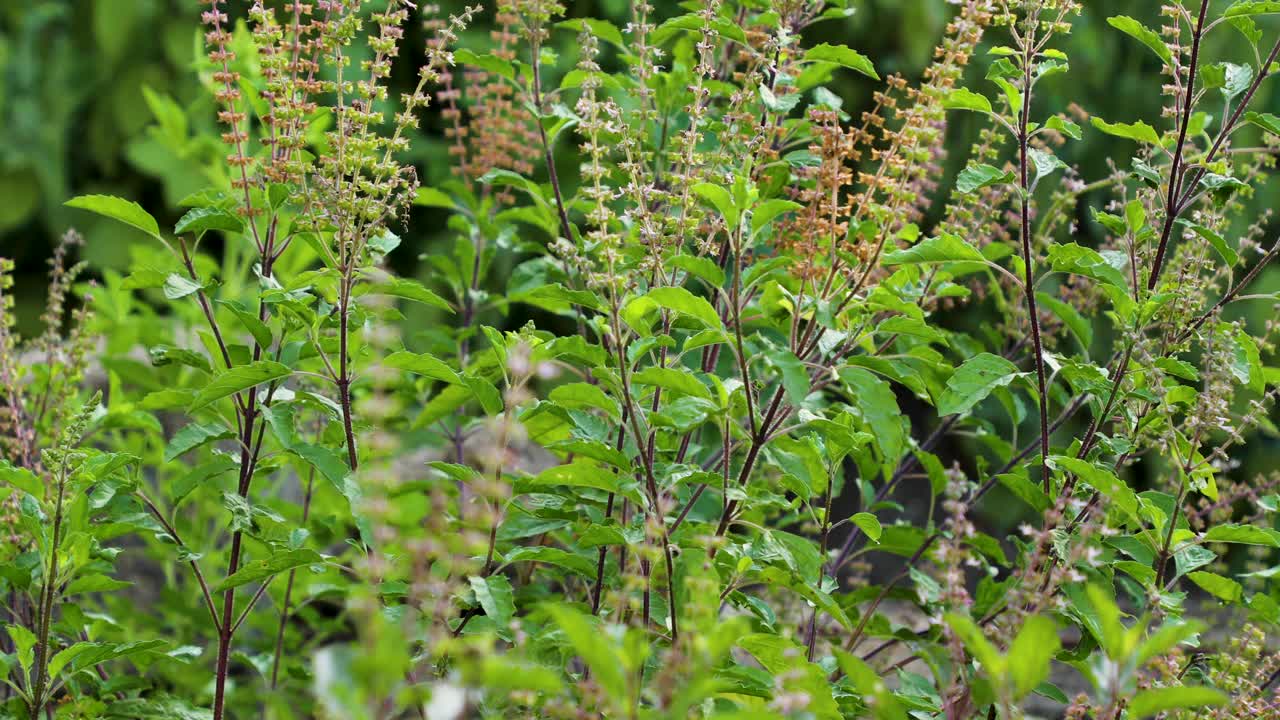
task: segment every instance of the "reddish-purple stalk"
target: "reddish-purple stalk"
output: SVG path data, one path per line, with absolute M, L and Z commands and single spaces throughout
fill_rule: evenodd
M 36 672 L 32 689 L 31 702 L 31 717 L 39 717 L 44 707 L 48 679 L 47 668 L 49 653 L 49 638 L 52 625 L 53 606 L 57 590 L 57 578 L 59 567 L 59 557 L 67 475 L 66 458 L 64 457 L 59 468 L 58 485 L 50 546 L 50 562 L 41 590 L 37 635 L 34 660 Z
M 1047 494 L 1050 490 L 1050 474 L 1047 464 L 1050 442 L 1048 411 L 1049 400 L 1038 308 L 1034 288 L 1034 261 L 1031 234 L 1031 222 L 1030 201 L 1033 187 L 1029 174 L 1030 109 L 1033 88 L 1032 65 L 1036 57 L 1035 26 L 1037 19 L 1033 16 L 1023 44 L 1023 82 L 1020 114 L 1017 132 L 1019 145 L 1020 230 L 1024 271 L 1025 294 L 1030 324 L 1039 398 L 1041 468 L 1043 489 Z
M 275 691 L 278 681 L 278 674 L 281 664 L 284 642 L 285 631 L 292 612 L 291 597 L 297 571 L 295 567 L 289 571 L 281 607 L 280 617 L 277 630 L 270 681 L 270 688 Z M 302 509 L 301 522 L 305 526 L 308 520 L 314 485 L 315 469 L 311 468 L 308 473 L 308 477 Z
M 250 389 L 245 395 L 241 437 L 240 474 L 237 489 L 238 496 L 247 501 L 260 454 L 266 425 L 256 427 L 259 405 L 256 393 Z M 235 588 L 228 588 L 224 593 L 218 632 L 218 652 L 215 667 L 215 693 L 213 709 L 214 720 L 222 720 L 224 715 L 226 682 L 228 674 L 231 644 L 235 630 Z M 269 227 L 261 258 L 262 275 L 270 277 L 277 254 L 275 248 L 277 225 L 274 217 Z M 232 576 L 239 569 L 242 555 L 242 529 L 236 529 L 232 536 L 227 576 Z M 258 320 L 265 323 L 269 316 L 266 303 L 259 302 Z M 261 360 L 265 348 L 255 342 L 252 358 L 254 362 Z M 252 208 L 248 213 L 252 224 Z M 266 402 L 271 401 L 270 392 Z
M 358 467 L 358 456 L 354 426 L 351 390 L 352 378 L 350 363 L 349 338 L 349 321 L 351 296 L 354 283 L 354 270 L 344 271 L 339 302 L 339 366 L 336 381 L 339 392 L 339 402 L 341 410 L 348 464 L 350 470 L 354 472 Z M 348 262 L 354 265 L 356 259 L 348 257 Z
M 1194 187 L 1206 172 L 1205 168 L 1211 161 L 1235 127 L 1269 69 L 1280 55 L 1280 38 L 1274 45 L 1267 59 L 1229 120 L 1225 123 L 1200 168 L 1181 196 L 1177 193 L 1183 187 L 1182 176 L 1187 130 L 1194 105 L 1194 89 L 1199 63 L 1200 42 L 1204 34 L 1209 0 L 1202 0 L 1193 34 L 1193 39 L 1189 69 L 1179 121 L 1179 137 L 1172 160 L 1165 203 L 1165 214 L 1159 241 L 1147 285 L 1148 292 L 1154 290 L 1162 271 L 1173 226 L 1178 218 L 1189 206 L 1193 198 Z M 1210 318 L 1228 303 L 1272 261 L 1280 250 L 1277 244 L 1246 275 L 1241 282 L 1231 289 L 1211 308 L 1199 316 L 1178 335 L 1176 343 L 1183 343 Z M 1115 375 L 1107 404 L 1102 413 L 1094 418 L 1086 438 L 1093 440 L 1118 396 L 1118 391 L 1125 379 L 1133 346 L 1131 341 L 1125 352 L 1125 358 Z M 1083 449 L 1091 447 L 1086 443 Z

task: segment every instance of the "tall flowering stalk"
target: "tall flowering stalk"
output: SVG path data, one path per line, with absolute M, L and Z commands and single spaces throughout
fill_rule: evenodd
M 77 287 L 71 240 L 56 257 L 44 336 L 19 344 L 8 316 L 0 327 L 5 532 L 16 539 L 0 570 L 7 619 L 1 663 L 18 713 L 87 717 L 228 716 L 658 718 L 1022 717 L 1044 695 L 1072 717 L 1228 716 L 1264 712 L 1280 673 L 1258 633 L 1280 629 L 1280 609 L 1271 594 L 1276 477 L 1245 478 L 1238 453 L 1265 428 L 1279 391 L 1271 362 L 1280 323 L 1236 320 L 1237 303 L 1275 301 L 1254 288 L 1277 253 L 1252 195 L 1274 172 L 1280 120 L 1256 108 L 1280 48 L 1262 40 L 1270 3 L 1165 2 L 1155 31 L 1144 17 L 1107 19 L 1162 63 L 1150 94 L 1166 103 L 1159 118 L 1102 119 L 1081 102 L 1043 110 L 1044 83 L 1069 83 L 1070 26 L 1085 8 L 1072 0 L 956 0 L 930 63 L 882 78 L 875 61 L 847 44 L 810 42 L 822 22 L 862 22 L 845 3 L 709 0 L 675 10 L 633 2 L 622 27 L 546 0 L 500 2 L 489 33 L 464 33 L 479 9 L 447 19 L 405 0 L 254 1 L 241 24 L 223 0 L 205 0 L 207 58 L 198 65 L 216 103 L 225 153 L 215 187 L 192 195 L 172 234 L 135 203 L 100 195 L 71 201 L 156 239 L 126 278 L 104 272 L 101 326 L 60 329 Z M 426 280 L 395 277 L 386 266 L 416 205 L 447 216 L 448 244 L 422 248 Z M 165 591 L 125 609 L 110 560 L 135 548 L 165 571 Z M 423 187 L 411 158 L 432 92 L 452 177 Z M 103 407 L 76 414 L 90 337 L 101 329 Z M 1225 643 L 1204 632 L 1210 598 L 1259 627 Z M 1209 59 L 1210 33 L 1233 32 L 1255 50 L 1249 64 Z M 1100 178 L 1067 163 L 1109 141 L 1121 147 Z M 1054 678 L 1069 665 L 1089 691 L 1064 703 Z M 429 38 L 423 58 L 405 51 L 418 11 Z M 142 623 L 178 642 L 132 640 Z M 189 672 L 206 644 L 213 676 Z M 8 267 L 0 267 L 0 304 L 9 304 Z M 118 682 L 131 658 L 148 672 Z M 172 131 L 174 108 L 152 97 Z M 398 301 L 426 306 L 406 321 Z M 402 95 L 398 69 L 417 63 Z M 206 252 L 220 235 L 221 266 Z

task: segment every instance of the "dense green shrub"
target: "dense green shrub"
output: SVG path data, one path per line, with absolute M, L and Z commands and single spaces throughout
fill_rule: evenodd
M 200 180 L 174 200 L 188 209 L 170 232 L 139 204 L 111 195 L 82 195 L 67 202 L 148 240 L 129 250 L 129 270 L 83 282 L 74 231 L 56 249 L 42 335 L 23 340 L 12 328 L 11 265 L 0 266 L 0 426 L 3 430 L 1 716 L 19 718 L 579 718 L 995 718 L 1054 712 L 1076 718 L 1275 718 L 1280 658 L 1268 644 L 1280 623 L 1272 563 L 1280 476 L 1241 473 L 1239 449 L 1268 442 L 1279 371 L 1269 366 L 1277 325 L 1233 320 L 1239 304 L 1276 302 L 1254 285 L 1279 251 L 1250 197 L 1272 174 L 1280 124 L 1258 101 L 1280 53 L 1279 2 L 1173 1 L 1139 19 L 1117 14 L 1106 22 L 1163 67 L 1144 87 L 1165 101 L 1161 117 L 1095 117 L 1088 96 L 1043 89 L 1072 82 L 1065 40 L 1082 13 L 1074 0 L 960 0 L 920 79 L 880 74 L 873 59 L 840 43 L 806 41 L 813 27 L 853 12 L 841 2 L 689 3 L 685 14 L 635 1 L 627 25 L 574 16 L 550 0 L 504 0 L 487 43 L 460 41 L 485 8 L 447 16 L 402 0 L 255 3 L 237 18 L 222 0 L 204 0 L 202 80 L 222 146 L 190 128 L 194 107 L 149 90 L 150 138 Z M 423 281 L 397 276 L 388 267 L 414 207 L 443 212 L 452 245 L 427 249 Z M 430 103 L 446 125 L 453 180 L 424 186 L 410 157 L 420 115 Z M 1087 134 L 1121 140 L 1104 176 L 1086 177 L 1062 159 Z M 832 87 L 852 75 L 876 87 L 873 109 L 853 117 Z M 967 154 L 948 130 L 960 117 L 983 128 Z M 388 91 L 394 67 L 418 67 L 410 92 Z M 424 17 L 429 39 L 421 56 L 404 39 Z M 954 181 L 940 171 L 946 152 L 967 156 Z

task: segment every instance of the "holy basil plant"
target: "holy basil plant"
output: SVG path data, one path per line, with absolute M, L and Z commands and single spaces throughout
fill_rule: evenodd
M 1277 384 L 1270 214 L 1254 199 L 1273 175 L 1280 119 L 1266 110 L 1280 48 L 1279 2 L 1168 0 L 1113 17 L 1073 0 L 928 0 L 949 19 L 927 68 L 907 76 L 830 37 L 876 3 L 703 0 L 660 7 L 638 0 L 616 7 L 618 22 L 580 15 L 550 0 L 507 0 L 446 15 L 408 1 L 203 2 L 204 54 L 194 65 L 209 99 L 187 106 L 152 92 L 158 139 L 223 148 L 178 210 L 99 194 L 66 203 L 133 229 L 128 273 L 70 264 L 82 240 L 72 232 L 55 254 L 42 334 L 19 338 L 12 314 L 11 265 L 0 266 L 0 448 L 0 623 L 0 718 L 52 718 L 672 718 L 1096 718 L 1275 718 L 1280 674 L 1276 515 L 1280 477 L 1268 452 Z M 1072 80 L 1073 26 L 1106 22 L 1107 39 L 1143 56 L 1142 89 L 1163 112 L 1105 119 L 1089 113 L 1092 85 Z M 1078 161 L 1102 152 L 1110 172 L 1084 178 Z M 194 134 L 191 117 L 220 122 L 220 138 Z M 422 243 L 423 223 L 449 240 Z

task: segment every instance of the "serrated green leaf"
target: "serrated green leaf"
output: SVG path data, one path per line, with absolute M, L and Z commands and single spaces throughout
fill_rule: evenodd
M 959 237 L 944 232 L 936 237 L 926 239 L 907 249 L 886 253 L 882 260 L 883 264 L 891 266 L 909 264 L 928 264 L 948 262 L 986 262 L 981 252 Z
M 969 165 L 957 175 L 956 187 L 959 192 L 966 194 L 972 193 L 981 188 L 1012 183 L 1016 181 L 1016 177 L 1012 171 L 1004 171 L 988 164 L 978 163 Z
M 1139 720 L 1172 710 L 1226 705 L 1230 699 L 1227 695 L 1216 689 L 1200 686 L 1176 686 L 1139 691 L 1129 704 L 1129 717 L 1133 720 Z
M 164 243 L 165 239 L 161 236 L 157 221 L 136 203 L 113 196 L 103 195 L 87 195 L 74 198 L 66 202 L 66 206 L 89 211 L 133 227 Z
M 1053 271 L 1082 275 L 1124 289 L 1128 284 L 1127 279 L 1123 272 L 1110 264 L 1103 256 L 1096 251 L 1073 243 L 1057 244 L 1050 247 L 1047 259 Z
M 1224 17 L 1232 18 L 1263 14 L 1271 14 L 1280 13 L 1280 2 L 1273 0 L 1238 0 L 1224 12 Z
M 189 411 L 199 410 L 219 400 L 262 384 L 285 378 L 293 372 L 285 365 L 272 361 L 262 360 L 227 370 L 217 375 L 202 389 L 197 394 L 188 408 Z
M 388 367 L 399 369 L 451 384 L 462 385 L 462 377 L 445 362 L 428 353 L 414 353 L 406 351 L 399 351 L 388 356 L 382 360 L 382 364 Z
M 1172 53 L 1167 45 L 1156 32 L 1146 27 L 1139 21 L 1127 16 L 1117 16 L 1108 18 L 1107 22 L 1113 27 L 1135 38 L 1151 49 L 1166 64 L 1171 63 Z
M 645 368 L 631 376 L 632 381 L 636 383 L 658 387 L 683 395 L 693 396 L 709 400 L 711 396 L 711 391 L 688 370 L 653 366 Z
M 1280 547 L 1280 543 L 1275 532 L 1250 525 L 1229 523 L 1216 525 L 1208 529 L 1202 536 L 1202 541 L 1252 545 L 1270 547 Z
M 943 108 L 957 110 L 967 110 L 988 113 L 992 112 L 991 102 L 984 96 L 964 88 L 955 88 L 943 99 Z
M 771 223 L 779 216 L 785 213 L 802 209 L 803 205 L 789 200 L 772 199 L 764 202 L 754 208 L 751 218 L 752 234 L 756 234 Z
M 174 234 L 180 234 L 191 233 L 200 235 L 211 230 L 234 233 L 241 232 L 244 228 L 244 222 L 240 217 L 229 211 L 216 207 L 201 207 L 192 209 L 183 215 L 174 228 Z
M 170 300 L 174 300 L 183 298 L 202 290 L 203 286 L 195 282 L 184 276 L 174 273 L 170 273 L 165 279 L 163 290 L 165 297 Z
M 488 618 L 496 625 L 500 627 L 507 625 L 515 613 L 512 588 L 508 579 L 499 573 L 485 577 L 471 576 L 469 582 L 477 600 Z
M 827 43 L 821 43 L 809 49 L 804 55 L 803 62 L 828 62 L 852 69 L 876 80 L 880 79 L 874 68 L 873 64 L 869 58 L 843 45 L 835 45 Z
M 1114 136 L 1133 140 L 1154 145 L 1160 145 L 1160 137 L 1154 128 L 1142 121 L 1130 124 L 1122 123 L 1110 123 L 1096 116 L 1090 119 L 1093 126 L 1104 133 Z
M 1012 643 L 1007 656 L 1008 670 L 1013 682 L 1014 699 L 1019 699 L 1031 693 L 1038 686 L 1049 678 L 1050 670 L 1050 662 L 1061 646 L 1056 627 L 1052 619 L 1044 616 L 1037 615 L 1028 617 Z
M 980 353 L 961 365 L 947 382 L 946 389 L 938 400 L 938 413 L 943 416 L 966 412 L 990 395 L 996 388 L 1006 386 L 1018 377 L 1018 368 L 1005 358 L 988 353 Z
M 280 573 L 299 567 L 324 563 L 323 557 L 313 550 L 301 548 L 275 553 L 267 558 L 246 564 L 212 588 L 210 592 L 217 593 L 250 583 L 271 578 Z
M 741 210 L 734 204 L 732 195 L 728 189 L 711 183 L 698 183 L 692 186 L 694 193 L 717 209 L 724 218 L 731 231 L 738 226 Z
M 874 542 L 878 543 L 883 533 L 883 528 L 877 517 L 873 514 L 865 512 L 854 513 L 852 519 L 853 523 L 859 528 Z
M 1240 604 L 1243 600 L 1243 588 L 1239 583 L 1231 579 L 1214 573 L 1203 571 L 1189 572 L 1186 577 L 1207 592 L 1228 604 Z
M 362 296 L 368 294 L 397 297 L 445 310 L 452 313 L 454 308 L 446 300 L 417 281 L 405 278 L 391 278 L 386 280 L 361 286 L 356 294 Z

